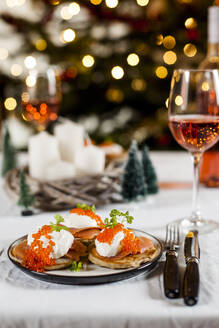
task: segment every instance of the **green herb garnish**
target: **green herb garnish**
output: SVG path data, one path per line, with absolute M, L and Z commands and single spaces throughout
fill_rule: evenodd
M 78 262 L 74 261 L 73 260 L 72 265 L 70 269 L 70 271 L 75 271 L 78 272 L 81 268 L 82 270 L 83 264 L 81 261 Z
M 56 221 L 56 223 L 50 222 L 50 224 L 52 228 L 53 231 L 57 231 L 60 232 L 62 230 L 67 230 L 68 232 L 69 228 L 63 225 L 58 225 L 62 222 L 64 222 L 64 218 L 60 215 L 58 214 L 54 216 L 54 217 Z
M 96 209 L 95 205 L 90 206 L 85 204 L 86 203 L 80 204 L 79 203 L 75 206 L 78 208 L 80 208 L 84 210 L 90 210 L 94 212 L 96 211 Z
M 124 213 L 119 211 L 120 210 L 113 209 L 110 213 L 110 218 L 111 219 L 107 218 L 104 220 L 105 226 L 106 227 L 112 228 L 116 226 L 117 223 L 122 223 L 126 222 L 130 224 L 131 224 L 134 219 L 134 217 L 129 215 L 129 211 L 128 211 Z

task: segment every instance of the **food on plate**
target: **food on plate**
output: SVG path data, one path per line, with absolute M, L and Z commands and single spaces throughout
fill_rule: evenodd
M 87 247 L 77 240 L 75 240 L 74 236 L 70 233 L 66 227 L 61 227 L 59 224 L 59 215 L 57 221 L 58 224 L 45 225 L 28 234 L 28 236 L 19 243 L 14 246 L 11 250 L 11 255 L 23 266 L 31 270 L 35 271 L 42 272 L 46 270 L 53 270 L 60 269 L 68 267 L 72 265 L 72 261 L 79 261 L 80 257 L 85 257 L 87 254 Z
M 156 254 L 156 248 L 153 244 L 151 240 L 143 236 L 135 236 L 132 230 L 125 228 L 124 223 L 125 219 L 129 223 L 131 223 L 133 219 L 128 212 L 124 213 L 120 212 L 117 210 L 112 210 L 110 214 L 111 219 L 105 219 L 106 227 L 100 232 L 96 238 L 95 242 L 95 246 L 90 249 L 88 257 L 91 262 L 97 265 L 106 267 L 114 269 L 119 269 L 133 267 L 139 267 L 143 263 L 147 262 L 153 258 Z M 124 218 L 122 222 L 118 222 L 118 216 L 122 216 Z
M 69 214 L 66 216 L 61 224 L 62 224 L 69 228 L 69 230 L 73 235 L 76 239 L 86 243 L 92 242 L 104 227 L 104 224 L 100 217 L 95 212 L 95 206 L 88 206 L 85 204 L 77 204 L 77 207 L 71 210 Z
M 106 158 L 110 159 L 110 160 L 122 158 L 125 154 L 125 152 L 122 146 L 117 143 L 115 143 L 112 141 L 104 141 L 103 143 L 99 144 L 99 147 L 105 152 Z

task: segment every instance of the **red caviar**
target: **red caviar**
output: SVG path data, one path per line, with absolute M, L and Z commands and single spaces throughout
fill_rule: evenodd
M 92 219 L 94 219 L 97 223 L 98 225 L 101 229 L 104 228 L 104 224 L 100 217 L 97 215 L 91 210 L 78 208 L 75 208 L 71 210 L 70 213 L 75 213 L 79 215 L 83 215 L 88 216 Z
M 53 249 L 52 248 L 55 244 L 51 239 L 52 227 L 48 225 L 45 225 L 37 231 L 38 232 L 31 235 L 34 239 L 30 246 L 25 252 L 25 257 L 23 262 L 22 265 L 27 268 L 34 271 L 43 272 L 46 266 L 54 265 L 55 264 L 55 260 L 50 257 L 50 255 Z M 43 241 L 39 239 L 43 236 L 46 237 L 49 241 L 49 245 L 47 245 L 44 249 L 43 245 Z
M 140 243 L 139 239 L 135 236 L 134 235 L 131 230 L 125 229 L 123 224 L 119 223 L 118 223 L 112 228 L 106 228 L 97 236 L 97 240 L 102 243 L 107 242 L 105 243 L 111 244 L 115 235 L 119 232 L 121 231 L 125 234 L 125 238 L 121 241 L 122 250 L 120 251 L 130 254 L 136 254 L 140 252 Z

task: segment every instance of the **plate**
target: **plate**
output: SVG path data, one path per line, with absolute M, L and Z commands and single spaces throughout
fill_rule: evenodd
M 88 264 L 88 267 L 86 271 L 72 272 L 68 269 L 56 270 L 43 272 L 43 273 L 30 270 L 22 266 L 18 261 L 11 253 L 11 248 L 23 240 L 28 236 L 23 236 L 12 243 L 8 249 L 8 256 L 12 263 L 22 271 L 32 277 L 41 280 L 48 282 L 60 284 L 73 285 L 87 285 L 107 283 L 119 281 L 131 278 L 136 276 L 140 274 L 151 270 L 154 268 L 162 254 L 162 244 L 157 238 L 152 235 L 137 229 L 132 229 L 135 233 L 136 236 L 143 236 L 152 240 L 153 243 L 157 249 L 154 258 L 147 262 L 142 264 L 138 268 L 118 269 L 111 269 L 98 266 L 94 264 Z

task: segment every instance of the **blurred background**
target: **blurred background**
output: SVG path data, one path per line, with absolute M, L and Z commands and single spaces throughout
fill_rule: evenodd
M 141 145 L 145 140 L 151 149 L 181 149 L 172 138 L 168 129 L 167 116 L 168 97 L 172 70 L 177 67 L 197 67 L 206 55 L 207 37 L 207 8 L 212 5 L 219 5 L 219 1 L 205 0 L 88 0 L 72 1 L 50 0 L 0 0 L 0 106 L 1 120 L 9 119 L 11 127 L 15 134 L 14 139 L 17 148 L 25 148 L 25 141 L 33 128 L 39 130 L 52 125 L 60 116 L 70 118 L 84 125 L 94 141 L 98 143 L 110 139 L 127 147 L 134 137 Z M 38 75 L 47 73 L 47 79 L 56 80 L 50 88 L 51 96 L 47 102 L 36 103 L 37 99 L 31 102 L 29 89 L 34 90 L 37 84 L 38 99 L 45 91 L 45 81 L 36 78 L 36 71 Z

